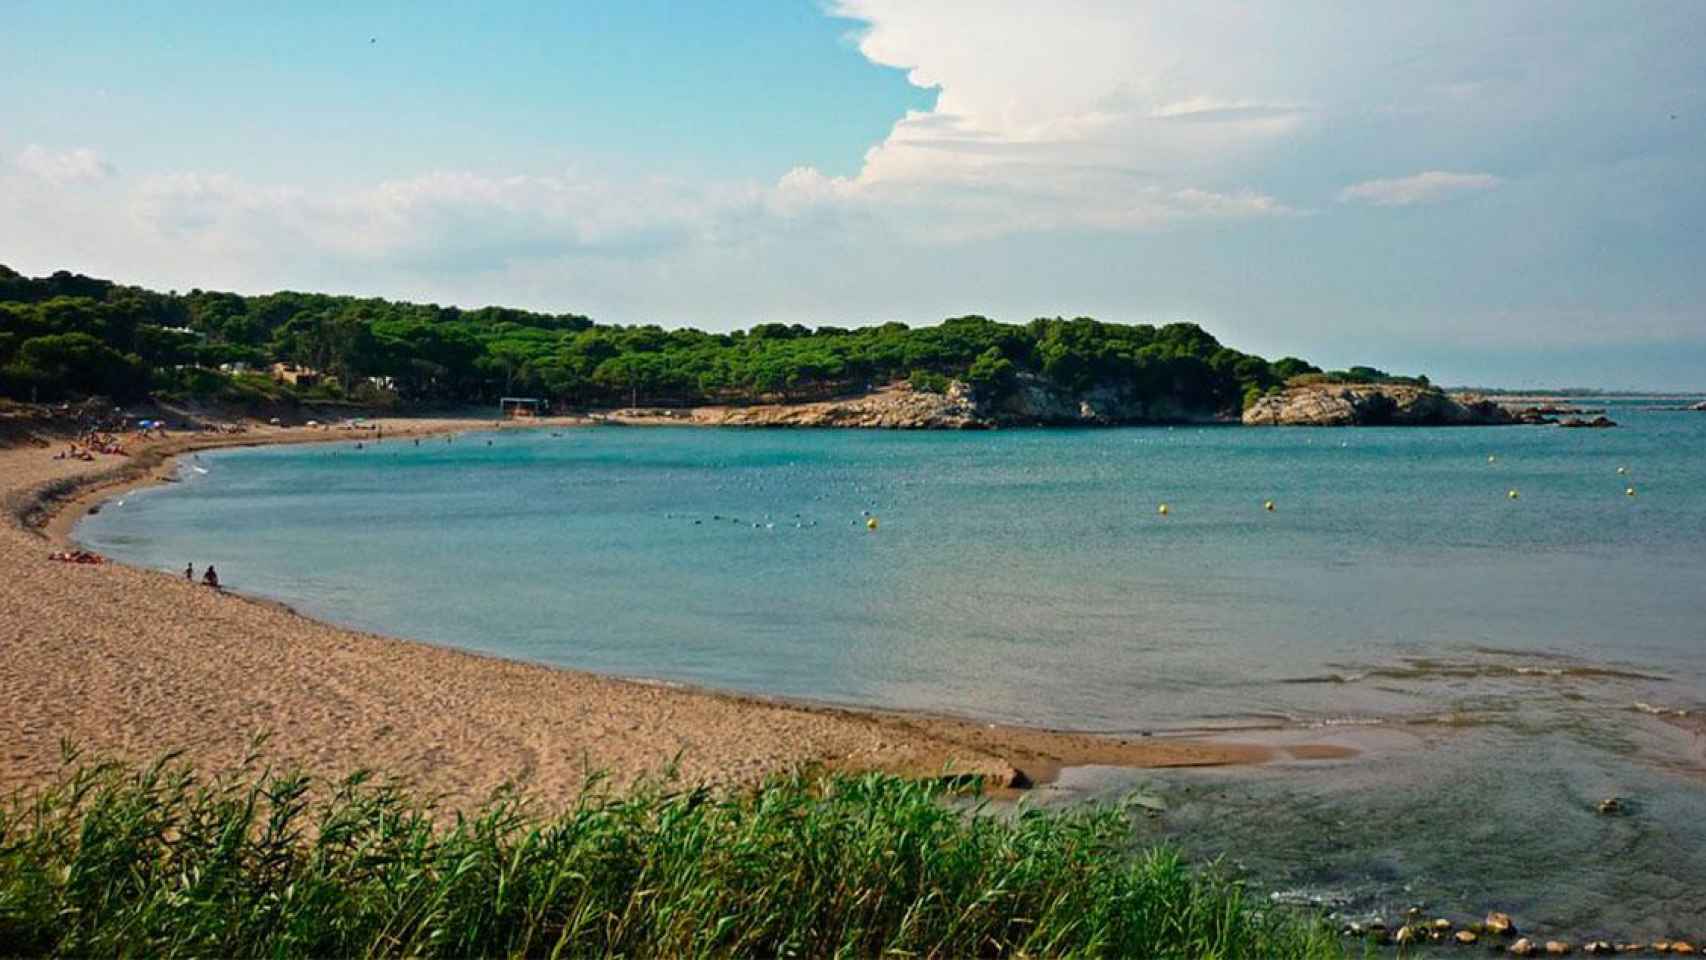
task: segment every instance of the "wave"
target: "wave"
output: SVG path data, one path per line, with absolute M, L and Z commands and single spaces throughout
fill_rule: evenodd
M 1693 715 L 1691 710 L 1683 708 L 1672 708 L 1655 705 L 1640 701 L 1635 701 L 1630 708 L 1635 711 L 1655 716 L 1686 717 Z
M 1437 678 L 1462 679 L 1541 678 L 1632 680 L 1655 682 L 1667 681 L 1668 677 L 1621 667 L 1586 664 L 1555 666 L 1444 661 L 1417 658 L 1400 665 L 1379 666 L 1353 670 L 1347 669 L 1321 674 L 1284 678 L 1276 682 L 1284 684 L 1348 684 L 1370 679 L 1399 680 L 1425 680 Z

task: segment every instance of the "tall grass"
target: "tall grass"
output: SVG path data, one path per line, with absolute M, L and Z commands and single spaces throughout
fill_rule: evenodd
M 0 954 L 216 956 L 938 956 L 1311 957 L 1339 955 L 1332 936 L 1310 921 L 1258 913 L 1235 884 L 1193 871 L 1170 851 L 1134 852 L 1125 814 L 1108 807 L 1001 815 L 946 803 L 943 786 L 879 776 L 773 779 L 751 792 L 726 796 L 647 785 L 620 793 L 589 788 L 567 811 L 548 817 L 516 794 L 501 795 L 470 816 L 436 814 L 402 788 L 360 776 L 313 789 L 304 775 L 250 767 L 207 779 L 169 758 L 143 769 L 111 763 L 69 763 L 57 784 L 15 799 L 0 814 Z

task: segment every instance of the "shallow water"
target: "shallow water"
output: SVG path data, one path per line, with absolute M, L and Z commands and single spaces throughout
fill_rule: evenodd
M 1498 902 L 1549 915 L 1562 931 L 1634 924 L 1634 913 L 1686 911 L 1706 936 L 1706 757 L 1695 723 L 1706 699 L 1706 415 L 1611 403 L 1618 430 L 1523 428 L 1299 430 L 1165 428 L 926 433 L 608 428 L 513 432 L 432 440 L 222 451 L 184 465 L 181 484 L 134 493 L 84 522 L 77 535 L 94 549 L 167 571 L 214 561 L 227 584 L 345 624 L 564 666 L 761 692 L 1090 730 L 1157 731 L 1312 727 L 1369 749 L 1324 777 L 1315 765 L 1169 775 L 1168 784 L 1231 783 L 1254 798 L 1245 804 L 1192 800 L 1158 819 L 1201 851 L 1239 850 L 1265 884 L 1351 891 L 1358 905 L 1422 896 L 1467 912 Z M 1070 778 L 1058 796 L 1110 795 L 1131 784 L 1112 774 Z M 1611 821 L 1591 813 L 1592 799 L 1615 793 L 1637 798 L 1635 814 Z M 1659 888 L 1696 893 L 1670 903 Z

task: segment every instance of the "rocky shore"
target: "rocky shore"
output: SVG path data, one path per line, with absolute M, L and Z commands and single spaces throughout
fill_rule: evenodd
M 1128 391 L 1111 386 L 1095 386 L 1081 392 L 1068 391 L 1031 374 L 1020 374 L 1011 389 L 994 398 L 962 382 L 953 380 L 940 392 L 919 390 L 904 382 L 885 385 L 866 394 L 818 402 L 664 408 L 629 408 L 591 415 L 595 421 L 634 424 L 673 423 L 710 426 L 872 428 L 885 429 L 984 429 L 1013 426 L 1102 426 L 1126 424 L 1236 422 L 1214 410 L 1163 403 L 1147 403 Z
M 1499 425 L 1533 422 L 1489 399 L 1470 394 L 1452 395 L 1435 388 L 1400 384 L 1338 384 L 1324 383 L 1288 387 L 1280 393 L 1260 398 L 1243 412 L 1242 422 L 1247 425 L 1276 426 L 1360 426 L 1383 425 L 1406 426 Z
M 1579 949 L 1583 954 L 1601 956 L 1650 953 L 1659 955 L 1694 956 L 1700 951 L 1692 941 L 1682 938 L 1641 942 L 1600 939 L 1577 944 L 1565 939 L 1543 938 L 1522 932 L 1510 915 L 1502 912 L 1489 912 L 1483 920 L 1460 924 L 1443 917 L 1428 919 L 1420 907 L 1407 910 L 1402 920 L 1389 924 L 1380 918 L 1346 922 L 1341 929 L 1344 936 L 1380 945 L 1396 945 L 1401 952 L 1431 944 L 1451 944 L 1462 947 L 1484 945 L 1489 952 L 1521 957 L 1542 956 L 1569 956 Z
M 1240 418 L 1209 408 L 1147 401 L 1110 384 L 1072 393 L 1035 376 L 1022 375 L 1010 390 L 995 398 L 954 380 L 941 392 L 918 390 L 903 382 L 887 385 L 866 394 L 816 402 L 664 408 L 629 408 L 590 414 L 594 421 L 627 424 L 676 424 L 707 426 L 867 428 L 879 429 L 954 430 L 1031 426 L 1097 426 L 1196 423 L 1240 423 L 1253 426 L 1481 426 L 1527 424 L 1602 427 L 1616 425 L 1605 418 L 1560 421 L 1555 414 L 1594 411 L 1509 405 L 1472 394 L 1449 394 L 1436 388 L 1399 384 L 1314 384 L 1295 386 L 1257 400 Z

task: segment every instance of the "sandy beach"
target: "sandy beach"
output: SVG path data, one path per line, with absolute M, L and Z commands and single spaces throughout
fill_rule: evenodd
M 174 749 L 208 770 L 238 763 L 257 735 L 268 735 L 267 758 L 333 777 L 364 768 L 403 778 L 453 804 L 478 800 L 510 782 L 549 802 L 571 798 L 595 771 L 622 785 L 674 765 L 685 782 L 735 787 L 773 772 L 804 767 L 936 775 L 946 769 L 986 774 L 1001 785 L 1048 781 L 1063 766 L 1089 763 L 1141 767 L 1207 765 L 1332 758 L 1352 751 L 1330 744 L 1225 742 L 1164 737 L 1119 739 L 923 716 L 784 702 L 605 677 L 488 657 L 335 627 L 297 615 L 282 605 L 213 590 L 176 576 L 114 564 L 82 565 L 50 561 L 83 511 L 131 486 L 168 476 L 171 456 L 217 446 L 349 439 L 335 432 L 250 425 L 242 434 L 188 433 L 154 441 L 129 440 L 130 457 L 101 456 L 94 462 L 53 459 L 65 438 L 15 433 L 0 454 L 0 495 L 6 506 L 0 545 L 0 789 L 25 787 L 57 772 L 62 740 L 96 752 L 143 760 Z M 400 419 L 377 421 L 386 438 L 494 427 L 490 420 Z

